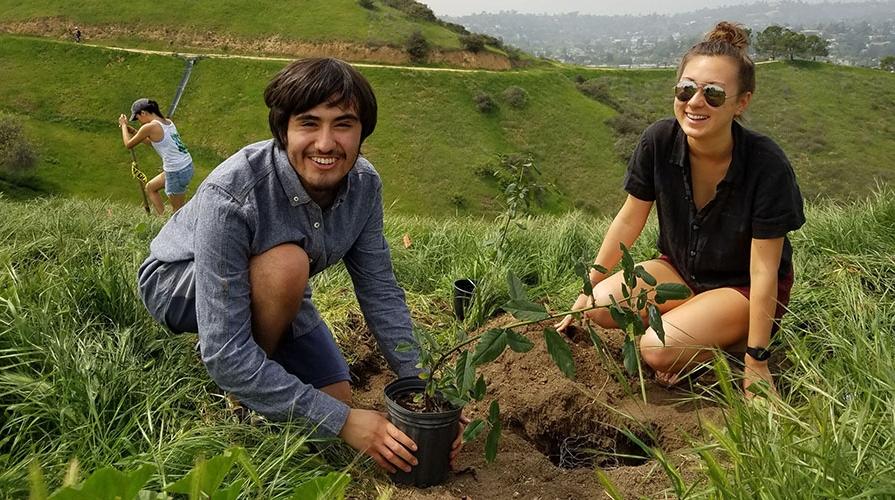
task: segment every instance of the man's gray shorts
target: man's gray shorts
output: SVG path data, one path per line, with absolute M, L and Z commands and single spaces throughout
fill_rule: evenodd
M 150 256 L 141 266 L 138 272 L 138 286 L 140 295 L 151 316 L 157 321 L 176 333 L 198 332 L 195 292 L 195 261 L 162 262 Z M 349 368 L 325 322 L 321 321 L 317 327 L 301 335 L 285 335 L 271 358 L 301 380 L 318 388 L 338 382 L 350 380 Z

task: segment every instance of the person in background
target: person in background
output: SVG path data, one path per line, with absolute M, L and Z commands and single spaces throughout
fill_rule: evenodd
M 146 98 L 139 98 L 131 105 L 130 121 L 138 121 L 141 126 L 139 131 L 130 126 L 126 115 L 121 114 L 118 120 L 125 148 L 131 149 L 142 143 L 152 146 L 162 159 L 163 172 L 151 179 L 145 186 L 147 195 L 156 212 L 160 216 L 164 214 L 164 204 L 160 192 L 163 188 L 171 204 L 173 212 L 177 212 L 185 203 L 187 189 L 194 173 L 193 161 L 188 149 L 184 144 L 173 122 L 162 115 L 157 102 Z
M 741 26 L 722 22 L 682 57 L 673 96 L 674 117 L 656 122 L 644 132 L 630 160 L 624 184 L 628 197 L 609 227 L 594 262 L 610 270 L 621 260 L 620 242 L 630 248 L 641 233 L 651 209 L 656 204 L 659 225 L 658 258 L 640 264 L 660 282 L 684 283 L 693 293 L 690 298 L 659 304 L 665 335 L 664 344 L 651 328 L 640 340 L 641 357 L 654 370 L 660 382 L 673 385 L 681 374 L 713 356 L 715 348 L 741 352 L 745 348 L 744 391 L 751 398 L 750 384 L 761 379 L 774 386 L 767 362 L 769 341 L 787 306 L 793 281 L 792 248 L 786 234 L 804 224 L 803 201 L 793 170 L 782 149 L 767 137 L 747 129 L 737 122 L 749 105 L 755 90 L 755 65 L 747 54 L 749 35 Z M 609 294 L 621 297 L 622 272 L 609 276 L 592 269 L 593 296 L 581 294 L 571 308 L 578 310 L 592 305 L 609 303 Z M 589 319 L 605 327 L 617 326 L 606 309 L 592 309 L 585 313 Z M 574 319 L 569 315 L 556 326 L 560 330 L 566 329 Z

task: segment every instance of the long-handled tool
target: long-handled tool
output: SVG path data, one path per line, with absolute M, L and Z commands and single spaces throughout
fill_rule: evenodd
M 142 171 L 138 169 L 136 157 L 134 150 L 132 148 L 130 151 L 132 157 L 131 170 L 132 176 L 137 180 L 142 197 L 142 202 L 144 210 L 148 215 L 150 212 L 149 203 L 145 189 L 145 187 L 148 181 L 146 176 Z

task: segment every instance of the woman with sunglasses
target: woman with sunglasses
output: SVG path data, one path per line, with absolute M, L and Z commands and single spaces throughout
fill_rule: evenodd
M 141 97 L 132 103 L 130 121 L 138 121 L 141 126 L 138 131 L 128 124 L 128 116 L 121 114 L 118 121 L 125 147 L 131 149 L 142 143 L 152 146 L 163 160 L 162 172 L 147 182 L 145 187 L 146 193 L 156 212 L 160 216 L 164 214 L 164 205 L 159 191 L 164 190 L 175 212 L 184 205 L 188 186 L 194 174 L 194 169 L 191 155 L 181 139 L 176 127 L 172 121 L 164 117 L 156 101 Z
M 771 139 L 743 127 L 737 120 L 749 106 L 755 87 L 755 65 L 747 54 L 748 34 L 740 26 L 722 22 L 682 57 L 674 90 L 674 117 L 656 122 L 644 132 L 632 156 L 624 182 L 628 197 L 609 227 L 594 263 L 611 270 L 621 260 L 620 242 L 630 248 L 640 234 L 655 203 L 659 222 L 659 258 L 639 263 L 660 282 L 682 283 L 692 290 L 691 298 L 657 304 L 664 320 L 664 344 L 650 327 L 640 342 L 641 355 L 661 383 L 673 385 L 680 376 L 713 356 L 715 348 L 746 353 L 743 387 L 751 398 L 750 384 L 760 379 L 774 387 L 767 363 L 770 338 L 784 312 L 793 281 L 792 249 L 786 235 L 804 224 L 802 197 L 786 155 Z M 621 297 L 622 272 L 609 276 L 592 269 L 593 296 L 580 295 L 572 309 L 583 309 L 593 304 L 609 304 L 609 296 Z M 604 327 L 617 326 L 606 309 L 588 310 L 587 318 Z M 572 323 L 571 315 L 556 326 L 561 332 Z

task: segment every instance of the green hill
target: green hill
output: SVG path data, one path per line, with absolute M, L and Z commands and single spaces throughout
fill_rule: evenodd
M 431 62 L 474 67 L 507 68 L 510 61 L 502 51 L 490 47 L 477 54 L 462 52 L 458 35 L 466 31 L 463 27 L 439 21 L 428 8 L 412 0 L 371 0 L 371 8 L 365 8 L 356 0 L 306 0 L 290 2 L 263 0 L 247 4 L 238 0 L 206 1 L 183 1 L 164 0 L 140 3 L 123 3 L 112 0 L 73 2 L 54 0 L 31 2 L 0 0 L 0 31 L 68 39 L 76 26 L 80 28 L 85 42 L 180 51 L 209 51 L 256 54 L 286 54 L 292 56 L 305 56 L 326 52 L 346 59 L 394 63 L 409 62 L 404 46 L 411 33 L 418 30 L 432 46 Z
M 555 213 L 578 207 L 590 213 L 612 213 L 622 198 L 623 155 L 630 152 L 631 143 L 650 120 L 671 113 L 669 90 L 675 78 L 671 70 L 615 71 L 564 67 L 502 72 L 456 72 L 374 67 L 361 68 L 378 93 L 381 122 L 364 149 L 384 178 L 386 202 L 401 212 L 433 215 L 488 214 L 500 210 L 500 183 L 487 173 L 497 167 L 497 154 L 532 154 L 542 174 L 538 181 L 547 186 L 537 211 Z M 0 189 L 11 196 L 28 196 L 38 190 L 72 196 L 137 202 L 136 186 L 129 174 L 130 157 L 121 145 L 116 120 L 136 96 L 154 96 L 166 110 L 182 75 L 184 60 L 171 56 L 135 54 L 42 39 L 0 36 L 0 110 L 21 119 L 41 158 L 34 179 L 6 178 Z M 858 198 L 878 183 L 893 181 L 895 171 L 889 159 L 895 155 L 895 126 L 890 119 L 895 109 L 895 75 L 879 71 L 810 63 L 778 63 L 759 66 L 757 92 L 745 125 L 766 133 L 779 142 L 792 160 L 806 197 Z M 232 59 L 200 59 L 174 118 L 196 158 L 199 179 L 244 144 L 269 137 L 261 94 L 267 81 L 285 62 Z M 500 95 L 510 86 L 522 87 L 529 95 L 527 106 L 517 110 Z M 493 95 L 500 109 L 487 114 L 477 111 L 474 98 L 481 90 Z M 148 173 L 156 170 L 159 159 L 147 148 L 138 148 L 139 165 Z M 587 97 L 576 88 L 576 80 L 597 88 L 596 99 Z

